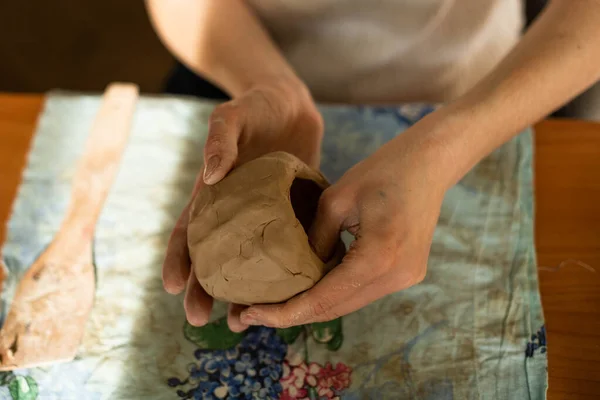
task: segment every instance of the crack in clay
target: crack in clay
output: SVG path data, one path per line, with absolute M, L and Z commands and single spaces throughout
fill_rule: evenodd
M 286 267 L 284 267 L 288 273 L 294 277 L 298 276 L 302 276 L 308 279 L 312 279 L 311 277 L 302 272 L 293 272 Z
M 193 215 L 188 227 L 188 247 L 194 270 L 202 287 L 215 299 L 238 304 L 277 303 L 284 301 L 310 288 L 342 258 L 343 254 L 336 254 L 329 263 L 324 263 L 312 250 L 306 233 L 314 218 L 319 196 L 329 185 L 323 176 L 292 155 L 281 152 L 275 152 L 248 162 L 234 169 L 227 177 L 216 184 L 202 189 L 193 200 L 194 208 L 202 211 Z M 210 190 L 210 196 L 205 194 L 202 190 Z
M 228 279 L 226 274 L 224 273 L 223 272 L 223 264 L 219 264 L 219 268 L 220 274 L 226 282 L 229 282 L 229 279 Z
M 253 245 L 254 238 L 252 237 L 247 239 L 247 240 L 240 244 L 240 255 L 243 259 L 248 260 L 252 258 L 252 254 L 254 254 L 254 243 Z M 249 245 L 250 249 L 250 256 L 244 255 L 244 247 Z
M 261 243 L 265 244 L 264 243 L 265 229 L 266 231 L 267 226 L 281 218 L 275 218 L 263 224 L 261 234 L 260 233 L 261 239 Z

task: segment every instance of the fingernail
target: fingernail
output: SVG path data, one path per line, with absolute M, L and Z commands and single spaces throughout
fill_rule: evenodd
M 203 178 L 206 184 L 210 184 L 213 183 L 210 178 L 214 173 L 219 166 L 220 164 L 220 159 L 219 157 L 215 155 L 208 159 L 205 169 Z
M 190 325 L 197 327 L 201 327 L 205 325 L 208 321 L 207 319 L 203 317 L 193 316 L 187 316 L 187 320 Z

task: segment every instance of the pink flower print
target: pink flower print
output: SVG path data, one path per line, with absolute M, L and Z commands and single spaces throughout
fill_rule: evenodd
M 338 393 L 350 386 L 351 380 L 350 376 L 352 371 L 351 368 L 339 362 L 334 369 L 329 361 L 325 365 L 317 374 L 318 383 L 317 388 L 317 392 L 320 397 L 324 397 L 328 399 L 332 399 L 336 397 L 336 392 Z
M 314 362 L 307 365 L 300 357 L 290 357 L 290 359 L 286 359 L 283 364 L 283 374 L 280 382 L 283 389 L 280 400 L 308 400 L 311 392 L 316 393 L 320 399 L 339 400 L 338 393 L 350 386 L 351 381 L 350 376 L 352 371 L 351 368 L 342 363 L 338 363 L 335 368 L 329 362 L 323 367 Z
M 320 372 L 322 368 L 319 364 L 313 362 L 309 364 L 306 368 L 307 368 L 307 374 L 306 372 L 305 382 L 308 386 L 312 387 L 316 387 L 318 383 L 318 375 Z
M 280 380 L 283 390 L 280 396 L 280 400 L 289 400 L 304 399 L 308 398 L 308 391 L 304 386 L 307 368 L 305 362 L 297 366 L 291 365 L 289 361 L 286 359 L 283 364 L 283 372 L 282 377 Z
M 309 395 L 308 389 L 311 387 L 316 387 L 318 383 L 318 379 L 317 376 L 321 370 L 321 366 L 315 363 L 311 363 L 308 365 L 303 361 L 296 359 L 285 360 L 283 366 L 283 374 L 280 381 L 283 391 L 280 399 L 287 400 L 308 399 Z M 292 365 L 298 363 L 300 364 Z

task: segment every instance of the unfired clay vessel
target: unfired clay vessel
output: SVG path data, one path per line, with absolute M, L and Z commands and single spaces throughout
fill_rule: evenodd
M 311 287 L 343 257 L 343 244 L 330 262 L 324 263 L 313 251 L 308 241 L 307 232 L 315 216 L 319 197 L 328 184 L 324 177 L 291 154 L 280 152 L 274 152 L 249 162 L 235 169 L 219 183 L 203 188 L 192 202 L 188 230 L 188 242 L 192 266 L 200 283 L 207 293 L 216 299 L 238 304 L 275 303 L 282 302 Z

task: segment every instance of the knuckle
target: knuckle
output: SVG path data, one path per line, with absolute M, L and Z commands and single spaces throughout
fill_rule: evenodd
M 213 133 L 211 132 L 207 138 L 205 145 L 206 150 L 212 150 L 219 149 L 223 144 L 223 138 L 221 134 Z
M 322 194 L 319 200 L 319 209 L 325 214 L 337 219 L 343 218 L 345 211 L 344 200 L 344 196 L 340 196 L 337 191 L 333 190 L 332 187 L 328 187 Z
M 205 154 L 208 156 L 217 153 L 229 153 L 235 150 L 231 148 L 234 144 L 233 140 L 229 137 L 230 133 L 229 131 L 211 131 L 208 136 L 206 140 L 205 147 Z
M 206 160 L 210 159 L 214 155 L 218 155 L 222 156 L 227 150 L 225 143 L 221 137 L 212 135 L 207 138 L 204 149 L 204 156 Z
M 322 115 L 318 111 L 314 110 L 315 111 L 310 111 L 303 113 L 300 119 L 302 127 L 307 131 L 312 133 L 316 133 L 322 135 L 324 128 L 324 121 Z
M 217 107 L 211 114 L 209 118 L 208 124 L 209 128 L 209 133 L 213 133 L 225 131 L 227 127 L 231 126 L 237 122 L 239 114 L 237 108 L 230 106 L 223 105 Z
M 236 118 L 239 114 L 239 107 L 232 101 L 230 101 L 217 106 L 213 111 L 210 116 L 209 121 L 210 124 L 228 122 Z
M 232 156 L 236 156 L 236 138 L 238 126 L 238 114 L 237 107 L 225 104 L 217 107 L 210 116 L 209 123 L 209 130 L 204 149 L 205 157 L 209 157 L 215 154 L 220 154 L 225 157 Z

